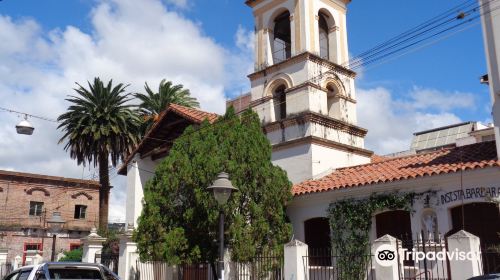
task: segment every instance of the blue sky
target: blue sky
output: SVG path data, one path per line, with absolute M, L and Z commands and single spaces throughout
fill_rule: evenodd
M 130 91 L 142 91 L 145 80 L 152 86 L 166 78 L 185 85 L 199 99 L 203 109 L 220 113 L 224 111 L 225 100 L 249 89 L 249 83 L 246 77 L 252 70 L 253 22 L 251 9 L 239 0 L 1 0 L 0 8 L 0 106 L 56 119 L 66 108 L 65 97 L 71 93 L 75 82 L 83 83 L 95 76 L 131 84 Z M 380 154 L 406 150 L 409 146 L 413 132 L 464 121 L 474 120 L 488 122 L 490 118 L 490 99 L 487 87 L 479 83 L 479 77 L 486 72 L 481 26 L 477 25 L 441 42 L 373 68 L 367 67 L 361 71 L 356 83 L 359 125 L 369 130 L 365 146 Z M 463 2 L 459 0 L 364 1 L 354 0 L 349 6 L 347 27 L 351 54 L 356 55 Z M 2 113 L 0 120 L 0 169 L 14 170 L 70 177 L 90 177 L 94 170 L 77 166 L 57 143 L 60 135 L 54 124 L 32 119 L 36 129 L 33 137 L 23 137 L 13 133 L 13 127 L 20 120 L 18 115 Z M 114 179 L 115 192 L 112 197 L 111 216 L 123 216 L 124 182 L 121 176 Z
M 456 111 L 464 120 L 487 120 L 489 116 L 483 105 L 487 105 L 489 101 L 488 89 L 478 83 L 478 79 L 486 70 L 481 30 L 480 24 L 434 45 L 368 70 L 358 82 L 358 87 L 386 86 L 394 91 L 402 99 L 408 91 L 415 86 L 438 89 L 445 91 L 456 91 L 473 93 L 477 101 L 478 108 L 461 108 Z M 434 1 L 430 0 L 418 1 L 397 1 L 393 0 L 377 1 L 355 1 L 349 5 L 348 24 L 350 53 L 355 55 L 440 13 L 463 2 L 463 0 Z M 243 1 L 229 0 L 189 0 L 186 7 L 180 8 L 166 1 L 164 4 L 200 25 L 204 33 L 226 48 L 235 49 L 234 37 L 239 26 L 252 30 L 253 20 L 250 8 L 243 4 Z M 5 0 L 0 3 L 0 13 L 16 19 L 33 18 L 47 31 L 64 28 L 69 25 L 75 26 L 88 33 L 93 33 L 90 14 L 98 1 L 92 0 L 45 0 L 41 1 L 29 0 Z

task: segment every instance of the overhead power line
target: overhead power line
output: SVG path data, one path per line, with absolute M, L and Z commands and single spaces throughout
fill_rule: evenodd
M 18 111 L 12 109 L 1 107 L 0 106 L 0 110 L 3 111 L 7 112 L 14 113 L 31 117 L 51 122 L 58 123 L 58 121 L 50 118 L 45 117 L 32 114 Z
M 359 54 L 343 64 L 345 66 L 347 66 L 357 62 L 367 55 L 379 50 L 392 43 L 397 42 L 413 34 L 431 26 L 433 26 L 443 20 L 449 21 L 449 16 L 457 15 L 460 9 L 467 8 L 475 4 L 477 0 L 467 0 L 461 4 L 454 7 L 410 29 L 388 40 L 381 43 L 374 47 Z

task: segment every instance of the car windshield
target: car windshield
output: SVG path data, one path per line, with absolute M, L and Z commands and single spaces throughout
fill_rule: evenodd
M 49 268 L 49 274 L 51 279 L 75 279 L 98 280 L 102 280 L 101 274 L 100 274 L 99 270 L 94 269 L 78 268 Z
M 27 270 L 25 271 L 21 271 L 17 280 L 27 280 L 31 272 L 31 270 Z

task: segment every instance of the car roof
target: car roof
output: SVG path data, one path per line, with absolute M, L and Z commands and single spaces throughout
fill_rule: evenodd
M 78 267 L 99 268 L 102 266 L 101 264 L 93 263 L 72 262 L 71 262 L 49 262 L 45 263 L 49 268 L 52 267 Z

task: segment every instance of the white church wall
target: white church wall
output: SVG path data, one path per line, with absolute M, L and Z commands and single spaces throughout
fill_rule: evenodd
M 324 125 L 316 123 L 311 123 L 310 135 L 322 138 L 336 142 L 348 145 L 355 147 L 362 148 L 364 147 L 364 138 L 350 134 L 344 131 L 339 130 L 334 128 L 324 126 Z
M 143 189 L 147 181 L 155 175 L 150 171 L 154 171 L 159 161 L 153 161 L 149 158 L 141 159 L 139 155 L 135 155 L 133 162 L 127 166 L 127 187 L 126 210 L 126 224 L 132 224 L 137 228 L 137 220 L 141 213 L 143 207 L 142 202 L 144 195 Z
M 312 146 L 313 178 L 319 178 L 325 176 L 329 174 L 338 168 L 351 166 L 368 163 L 370 162 L 370 157 L 366 157 L 340 150 L 315 144 L 313 144 Z
M 311 160 L 311 149 L 310 144 L 305 144 L 301 145 L 297 145 L 291 148 L 274 150 L 272 154 L 272 163 L 279 166 L 287 171 L 288 177 L 290 181 L 295 184 L 311 178 L 312 174 L 312 168 L 310 164 Z

